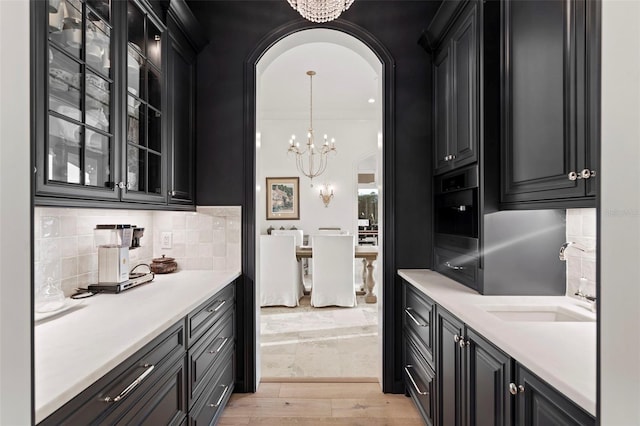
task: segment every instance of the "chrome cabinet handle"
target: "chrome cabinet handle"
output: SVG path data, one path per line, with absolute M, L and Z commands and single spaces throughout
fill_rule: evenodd
M 449 157 L 451 156 L 448 155 L 444 157 L 444 161 L 449 161 Z
M 455 270 L 464 270 L 465 268 L 466 267 L 453 265 L 449 262 L 445 262 L 445 266 L 450 269 Z
M 209 407 L 215 407 L 215 408 L 219 407 L 227 392 L 228 392 L 229 386 L 227 385 L 221 385 L 221 387 L 224 386 L 224 389 L 221 395 L 215 404 L 211 403 L 208 404 Z
M 215 313 L 228 301 L 224 300 L 222 302 L 213 309 L 210 308 L 206 311 L 210 313 Z
M 118 395 L 114 398 L 107 396 L 100 401 L 109 403 L 113 402 L 117 402 L 121 400 L 141 383 L 153 370 L 155 366 L 151 364 L 144 364 L 143 366 L 146 370 L 137 378 L 130 384 Z
M 121 189 L 125 189 L 126 188 L 126 184 L 125 183 L 121 181 L 116 184 L 117 188 Z
M 459 343 L 458 341 L 460 347 L 463 348 L 464 348 L 470 345 L 470 342 L 468 340 L 466 341 L 462 338 L 460 338 Z
M 423 324 L 418 321 L 411 312 L 413 309 L 409 307 L 407 307 L 406 309 L 405 307 L 405 312 L 417 326 L 422 327 L 428 327 L 430 323 L 426 322 Z
M 418 388 L 417 384 L 411 374 L 409 370 L 409 368 L 413 368 L 413 366 L 411 365 L 407 365 L 404 369 L 412 384 L 416 392 L 420 395 L 426 395 L 430 392 L 426 391 L 422 391 Z
M 516 395 L 519 393 L 523 393 L 525 390 L 524 386 L 521 385 L 517 386 L 513 383 L 510 383 L 509 386 L 509 391 L 512 395 Z
M 454 338 L 454 342 L 457 343 L 461 340 L 461 336 L 460 336 L 456 334 L 455 333 L 453 340 Z
M 210 349 L 209 352 L 210 354 L 214 354 L 220 352 L 224 346 L 225 346 L 229 339 L 230 338 L 224 338 L 223 342 L 222 342 L 218 348 L 214 350 Z

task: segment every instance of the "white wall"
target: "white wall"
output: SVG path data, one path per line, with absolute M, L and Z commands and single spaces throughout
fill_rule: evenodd
M 264 234 L 269 226 L 279 229 L 282 225 L 287 229 L 294 225 L 306 234 L 314 234 L 319 227 L 339 227 L 353 233 L 357 232 L 357 171 L 358 163 L 368 156 L 377 154 L 379 124 L 374 120 L 314 120 L 314 129 L 317 133 L 316 140 L 327 133 L 329 137 L 335 137 L 337 153 L 329 155 L 327 170 L 323 174 L 313 180 L 313 187 L 310 186 L 311 180 L 297 171 L 295 155 L 287 154 L 288 140 L 294 132 L 302 147 L 306 140 L 306 130 L 308 126 L 308 120 L 264 120 L 260 121 L 260 146 L 257 151 L 257 181 L 261 189 L 258 194 L 257 207 L 257 228 Z M 266 177 L 296 177 L 300 177 L 300 220 L 266 220 Z M 319 191 L 327 182 L 334 190 L 334 197 L 326 208 L 319 195 Z
M 0 425 L 27 425 L 32 423 L 31 362 L 31 239 L 30 176 L 29 69 L 29 2 L 25 0 L 1 0 L 0 5 L 0 313 Z
M 600 425 L 640 425 L 640 190 L 640 175 L 637 171 L 640 159 L 640 2 L 604 0 L 602 15 L 602 103 L 601 170 L 597 178 L 601 180 L 600 239 L 600 339 Z

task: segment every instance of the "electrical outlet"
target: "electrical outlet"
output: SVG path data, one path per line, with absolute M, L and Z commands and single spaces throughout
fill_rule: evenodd
M 161 233 L 161 237 L 160 248 L 163 249 L 171 249 L 172 247 L 172 232 L 163 232 Z

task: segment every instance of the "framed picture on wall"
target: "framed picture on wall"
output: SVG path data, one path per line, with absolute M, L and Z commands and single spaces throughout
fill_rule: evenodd
M 266 197 L 267 206 L 266 220 L 284 220 L 299 219 L 299 177 L 266 177 Z

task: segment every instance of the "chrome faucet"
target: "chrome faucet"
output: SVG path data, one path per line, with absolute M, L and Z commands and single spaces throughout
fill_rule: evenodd
M 559 259 L 562 261 L 566 261 L 566 259 L 565 252 L 567 248 L 572 247 L 573 247 L 583 252 L 590 252 L 594 250 L 589 248 L 588 248 L 579 243 L 573 242 L 565 242 L 565 243 L 561 245 L 559 253 Z
M 580 288 L 574 295 L 588 302 L 589 304 L 589 308 L 592 312 L 596 312 L 596 296 L 584 294 Z

